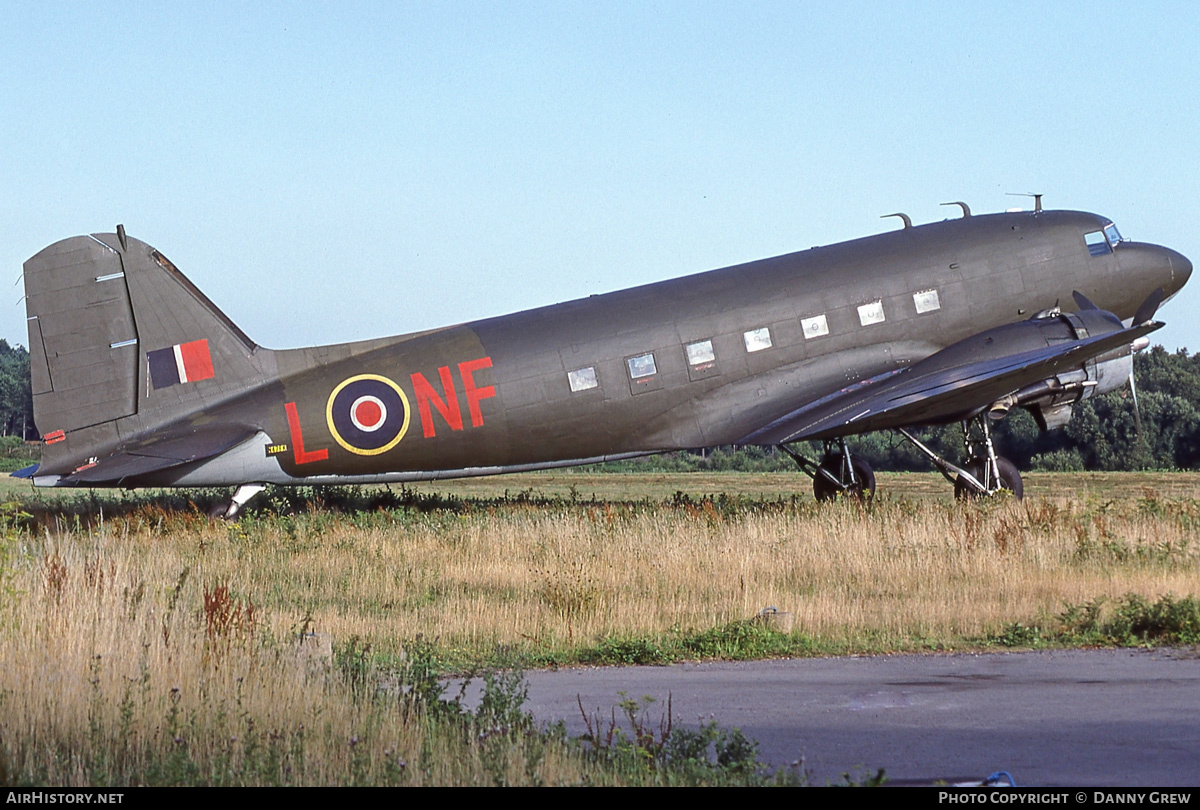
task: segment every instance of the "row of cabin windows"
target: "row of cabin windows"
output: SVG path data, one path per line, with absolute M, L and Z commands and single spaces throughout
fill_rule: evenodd
M 685 352 L 689 366 L 698 371 L 712 367 L 716 361 L 715 351 L 711 339 L 685 344 Z M 626 359 L 628 375 L 633 380 L 645 380 L 657 374 L 657 368 L 653 351 Z M 568 372 L 569 389 L 574 393 L 597 388 L 599 384 L 594 365 Z M 743 333 L 743 340 L 746 352 L 752 353 L 769 349 L 773 344 L 769 327 L 760 327 Z M 860 325 L 864 327 L 886 321 L 881 298 L 857 307 Z M 802 335 L 808 340 L 828 335 L 829 329 L 826 314 L 821 314 L 801 319 Z M 929 289 L 912 294 L 917 315 L 932 312 L 941 308 L 937 289 Z

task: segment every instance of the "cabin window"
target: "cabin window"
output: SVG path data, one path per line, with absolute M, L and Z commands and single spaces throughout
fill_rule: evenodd
M 595 369 L 594 367 L 587 367 L 573 371 L 567 373 L 570 389 L 573 393 L 587 390 L 595 388 L 599 385 Z
M 1112 252 L 1112 248 L 1109 243 L 1103 231 L 1095 231 L 1084 235 L 1085 242 L 1088 248 L 1090 255 L 1094 256 L 1105 255 Z
M 772 341 L 769 328 L 763 327 L 745 332 L 743 336 L 745 347 L 747 352 L 755 352 L 771 348 Z
M 715 354 L 711 340 L 704 340 L 685 345 L 685 350 L 688 362 L 690 367 L 700 370 L 712 367 L 715 362 Z
M 801 319 L 802 331 L 805 339 L 810 339 L 830 334 L 826 316 L 824 313 L 816 316 Z
M 858 314 L 861 326 L 865 326 L 877 323 L 881 323 L 885 321 L 885 317 L 881 300 L 877 300 L 858 307 Z
M 657 371 L 654 355 L 653 352 L 629 358 L 626 361 L 631 379 L 637 380 L 653 376 Z
M 922 314 L 940 309 L 940 301 L 937 289 L 932 289 L 914 293 L 913 298 L 916 311 L 918 314 Z

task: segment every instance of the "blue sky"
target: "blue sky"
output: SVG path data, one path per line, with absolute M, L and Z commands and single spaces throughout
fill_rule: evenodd
M 1031 203 L 1005 193 L 1041 191 L 1047 207 L 1096 211 L 1114 219 L 1126 237 L 1168 245 L 1200 261 L 1197 226 L 1200 6 L 1188 3 L 366 3 L 126 3 L 0 3 L 6 25 L 0 31 L 0 264 L 12 294 L 0 298 L 0 337 L 26 344 L 20 268 L 26 258 L 64 236 L 114 229 L 117 222 L 167 255 L 257 342 L 280 348 L 395 334 L 522 309 L 893 229 L 881 214 L 904 210 L 920 223 L 958 215 L 938 203 L 963 199 L 979 214 Z M 1195 281 L 1159 313 L 1169 325 L 1154 338 L 1170 348 L 1200 349 L 1200 282 Z

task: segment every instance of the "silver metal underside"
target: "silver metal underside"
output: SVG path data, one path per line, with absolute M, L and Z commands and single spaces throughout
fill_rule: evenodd
M 653 451 L 621 453 L 584 458 L 513 465 L 468 467 L 450 470 L 393 472 L 364 475 L 323 475 L 296 477 L 288 475 L 275 458 L 266 456 L 266 448 L 274 443 L 270 436 L 260 430 L 255 436 L 218 456 L 198 464 L 172 479 L 168 485 L 185 487 L 238 486 L 249 483 L 288 485 L 337 485 L 399 483 L 463 478 L 570 467 L 651 455 Z M 34 485 L 42 487 L 57 486 L 58 476 L 34 477 Z

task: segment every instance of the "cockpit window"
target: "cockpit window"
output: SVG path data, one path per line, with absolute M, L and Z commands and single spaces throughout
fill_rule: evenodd
M 1094 256 L 1105 255 L 1112 252 L 1112 248 L 1110 245 L 1104 232 L 1100 231 L 1085 233 L 1084 238 L 1090 255 Z
M 1122 238 L 1114 223 L 1110 223 L 1104 228 L 1104 233 L 1108 243 L 1114 250 L 1118 243 L 1122 242 Z

